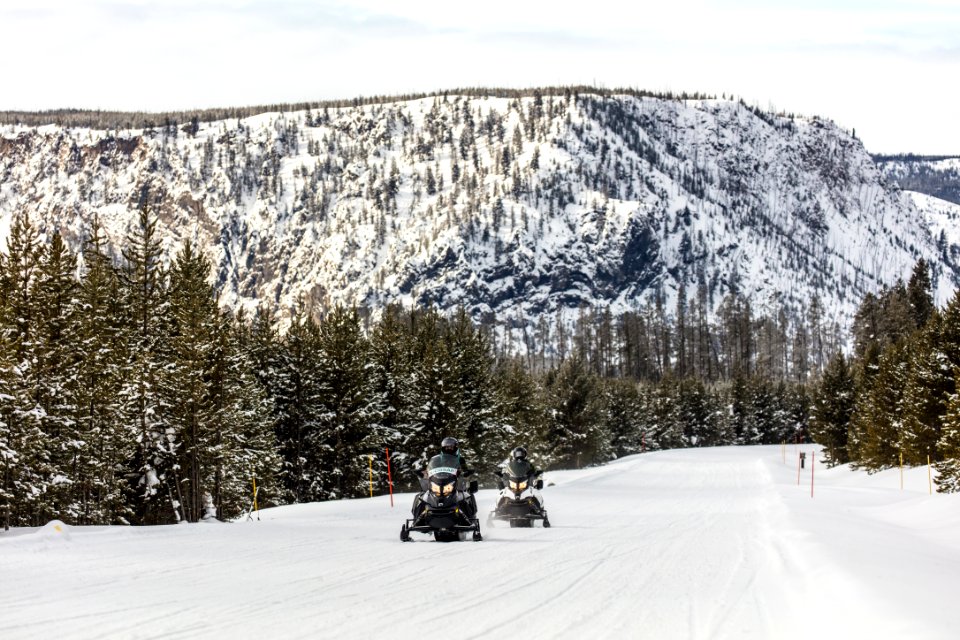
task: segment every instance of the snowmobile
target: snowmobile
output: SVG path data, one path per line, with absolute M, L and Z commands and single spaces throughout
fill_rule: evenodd
M 410 532 L 433 533 L 436 542 L 446 542 L 461 540 L 470 532 L 474 541 L 482 541 L 479 520 L 476 516 L 476 504 L 472 494 L 477 491 L 477 480 L 470 481 L 468 490 L 464 490 L 465 479 L 458 474 L 458 458 L 445 453 L 433 457 L 427 467 L 426 477 L 419 476 L 422 492 L 415 497 L 412 512 L 413 517 L 407 520 L 401 530 L 400 539 L 405 542 L 411 540 Z
M 551 526 L 540 490 L 544 487 L 542 479 L 536 478 L 530 470 L 530 466 L 519 460 L 511 460 L 504 468 L 497 481 L 500 491 L 495 509 L 488 515 L 487 524 L 491 527 L 496 519 L 509 522 L 510 527 L 532 527 L 535 521 L 542 520 L 544 528 Z

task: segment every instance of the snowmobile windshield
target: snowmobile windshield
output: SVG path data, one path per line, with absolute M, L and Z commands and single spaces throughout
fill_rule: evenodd
M 506 474 L 512 478 L 526 479 L 531 472 L 531 464 L 525 460 L 511 460 L 505 469 Z
M 457 475 L 459 468 L 459 456 L 443 453 L 432 457 L 427 466 L 428 476 L 432 476 L 444 474 Z

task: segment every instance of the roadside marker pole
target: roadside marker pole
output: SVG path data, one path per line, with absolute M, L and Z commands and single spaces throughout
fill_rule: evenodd
M 368 456 L 369 472 L 369 490 L 370 496 L 372 499 L 374 493 L 373 484 L 373 474 L 372 469 L 373 455 Z
M 260 521 L 258 506 L 257 497 L 258 491 L 257 489 L 255 476 L 252 477 L 253 497 L 253 511 L 255 511 L 257 515 L 257 520 Z M 252 520 L 252 513 L 248 512 L 248 520 Z
M 928 469 L 928 480 L 929 494 L 932 495 L 932 475 L 930 461 L 930 457 L 928 453 L 927 457 Z
M 900 451 L 899 457 L 900 479 L 900 487 L 902 491 L 904 487 L 903 470 L 903 455 Z
M 811 453 L 811 498 L 815 497 L 814 496 L 814 479 L 815 457 L 815 451 Z
M 389 448 L 386 448 L 386 458 L 388 473 L 388 482 L 390 495 L 390 499 L 391 509 L 394 505 L 393 496 L 393 488 L 391 466 L 390 461 Z

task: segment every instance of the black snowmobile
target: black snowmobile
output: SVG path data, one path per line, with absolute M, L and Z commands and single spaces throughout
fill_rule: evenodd
M 441 542 L 458 541 L 471 531 L 474 542 L 482 540 L 475 499 L 472 494 L 478 489 L 476 480 L 470 482 L 468 491 L 463 489 L 465 481 L 459 474 L 459 460 L 457 456 L 444 453 L 432 458 L 428 464 L 426 476 L 419 478 L 423 492 L 416 496 L 412 509 L 413 518 L 407 520 L 401 530 L 400 537 L 401 541 L 411 541 L 410 532 L 433 533 L 436 541 Z
M 487 523 L 490 527 L 495 520 L 508 521 L 511 527 L 532 527 L 535 521 L 542 520 L 544 528 L 551 526 L 540 490 L 543 488 L 543 481 L 535 476 L 530 465 L 522 460 L 511 460 L 504 468 L 497 481 L 500 492 L 495 510 L 488 515 Z

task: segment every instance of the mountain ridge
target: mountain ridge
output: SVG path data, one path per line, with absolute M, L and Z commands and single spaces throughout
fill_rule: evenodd
M 612 93 L 544 95 L 535 91 L 529 96 L 488 97 L 444 94 L 405 101 L 262 114 L 240 118 L 116 131 L 4 124 L 0 132 L 0 244 L 14 211 L 27 210 L 48 234 L 57 228 L 76 249 L 96 214 L 116 250 L 134 221 L 139 191 L 150 185 L 168 253 L 190 236 L 212 256 L 222 304 L 237 309 L 269 304 L 285 315 L 298 306 L 354 305 L 376 310 L 391 302 L 466 308 L 475 319 L 496 317 L 499 323 L 534 326 L 543 318 L 570 317 L 586 306 L 621 313 L 657 302 L 673 310 L 680 295 L 696 297 L 713 313 L 730 292 L 741 293 L 757 307 L 799 316 L 815 296 L 838 322 L 848 322 L 862 295 L 907 276 L 917 258 L 930 262 L 936 297 L 942 304 L 958 282 L 958 269 L 911 199 L 888 181 L 856 137 L 827 120 L 773 114 L 725 99 L 676 99 Z

